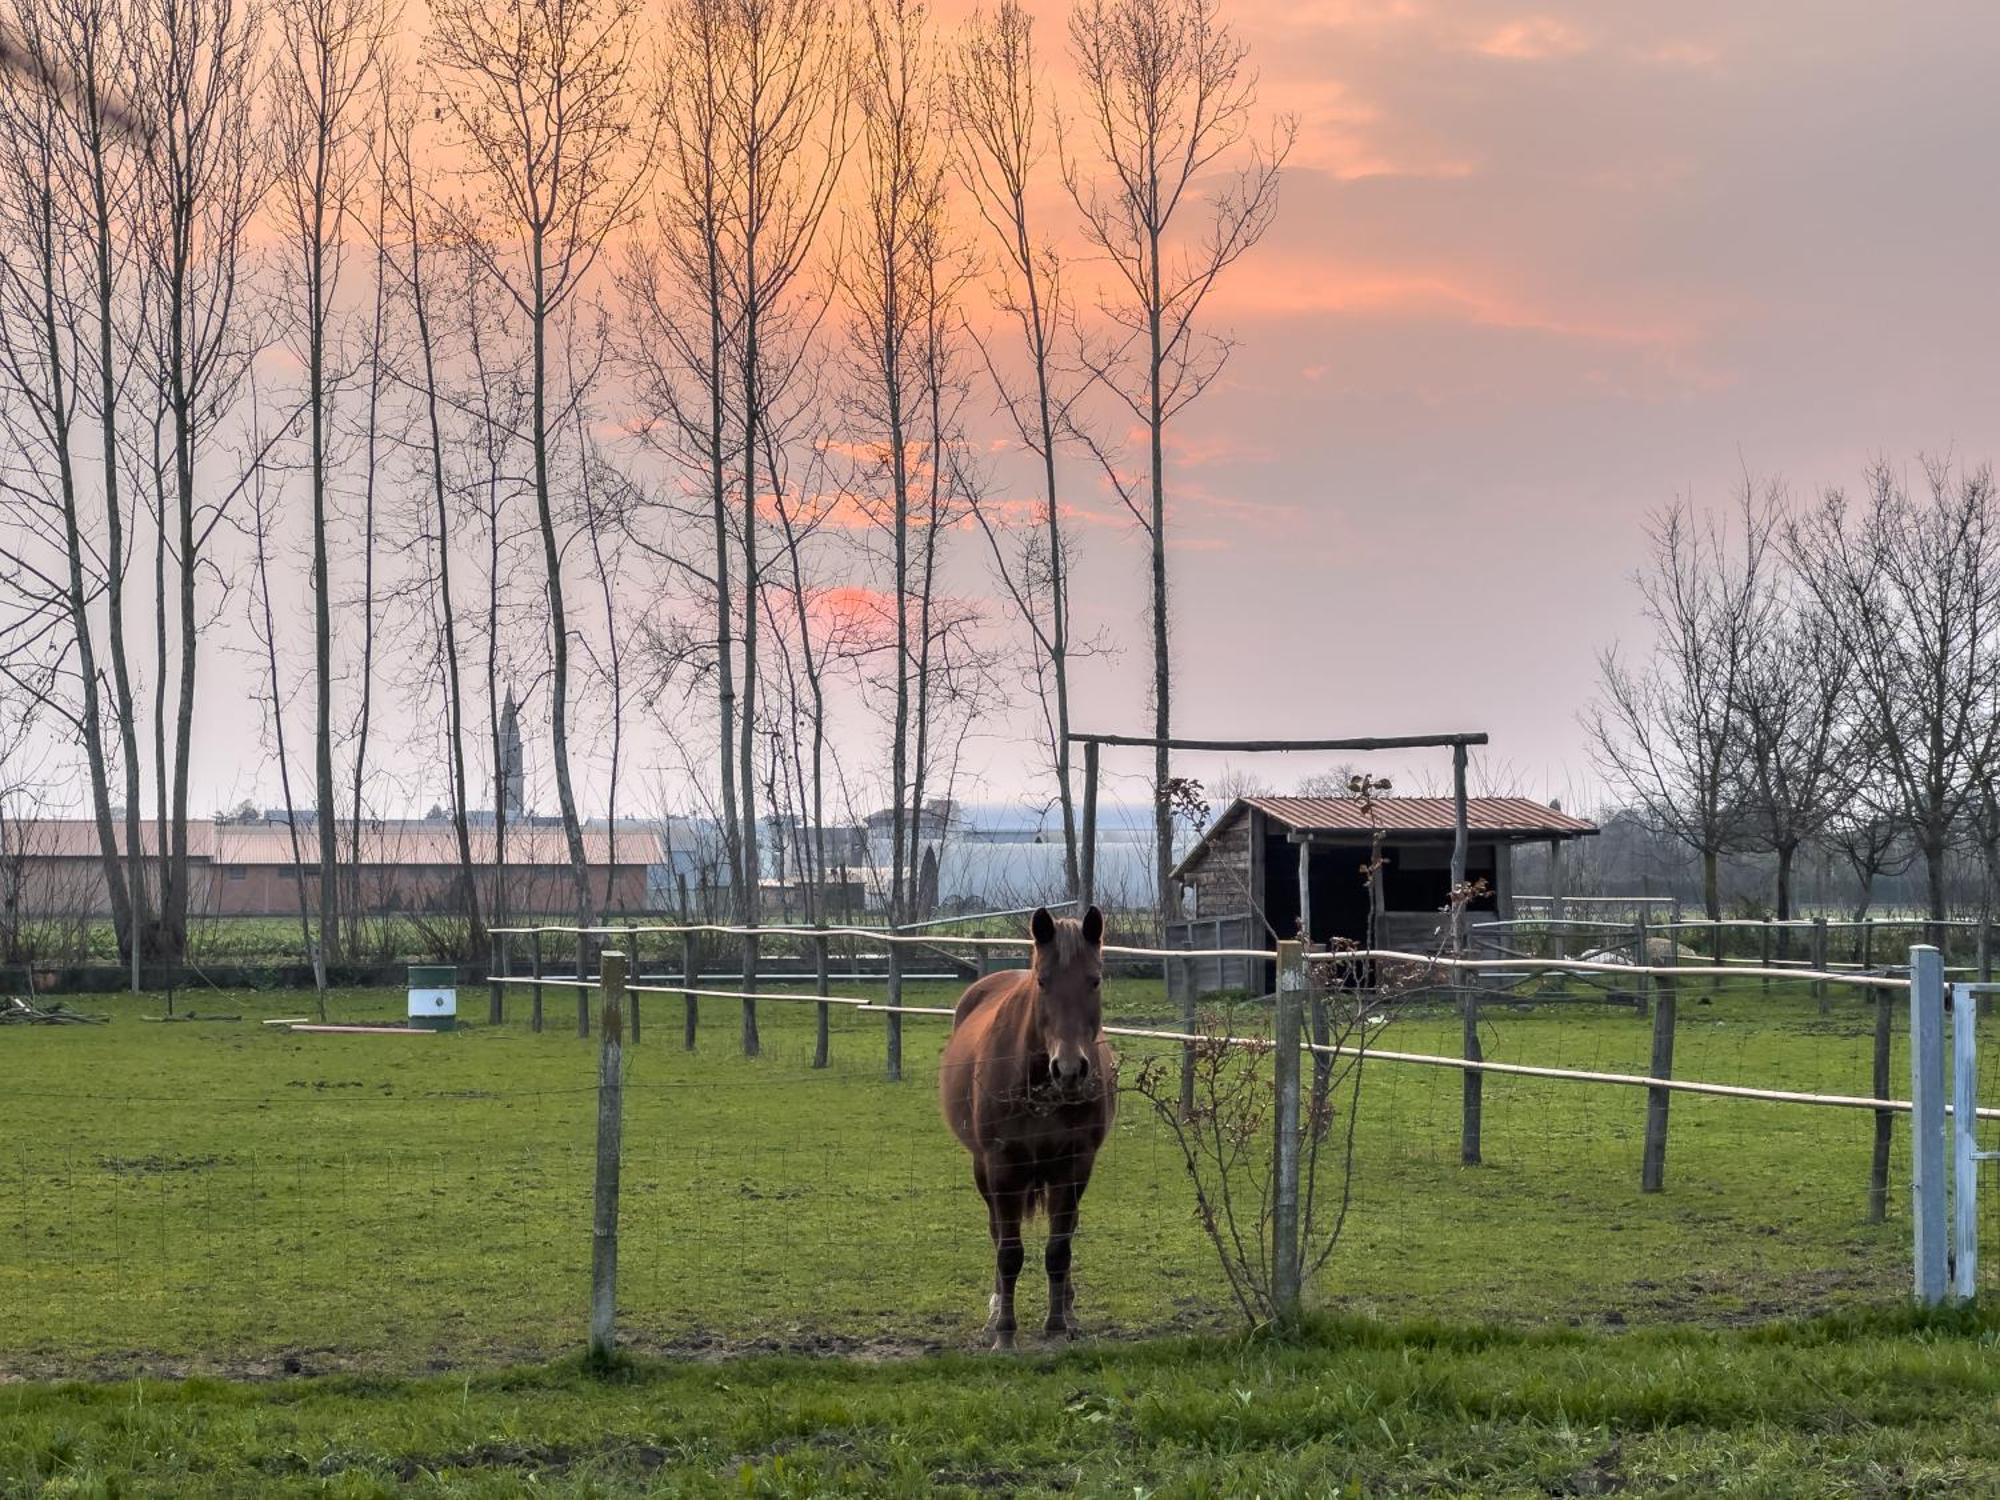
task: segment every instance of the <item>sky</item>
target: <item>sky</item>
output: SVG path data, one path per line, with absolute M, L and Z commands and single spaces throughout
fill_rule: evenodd
M 1239 343 L 1226 378 L 1189 417 L 1172 458 L 1178 729 L 1190 735 L 1333 735 L 1486 729 L 1486 780 L 1537 795 L 1580 794 L 1593 778 L 1579 714 L 1591 698 L 1602 647 L 1644 648 L 1631 574 L 1643 555 L 1645 517 L 1677 498 L 1724 506 L 1745 475 L 1783 477 L 1798 496 L 1854 482 L 1869 459 L 1951 451 L 1975 462 L 1990 457 L 2000 384 L 1993 149 L 2000 140 L 2000 10 L 1968 4 L 1490 4 L 1477 0 L 1304 0 L 1231 9 L 1262 70 L 1265 100 L 1300 117 L 1274 229 L 1213 304 Z M 1092 540 L 1084 606 L 1134 648 L 1089 677 L 1083 725 L 1138 730 L 1145 716 L 1140 539 Z M 1282 787 L 1304 764 L 1239 765 Z M 1446 771 L 1419 761 L 1405 771 L 1420 780 Z
M 1992 455 L 2000 376 L 1994 144 L 2000 143 L 2000 9 L 1966 3 L 1504 4 L 1479 0 L 1224 0 L 1261 73 L 1261 113 L 1292 112 L 1299 127 L 1272 230 L 1213 295 L 1208 323 L 1237 346 L 1223 378 L 1176 424 L 1168 468 L 1177 732 L 1192 736 L 1339 736 L 1484 729 L 1493 741 L 1475 767 L 1481 788 L 1598 802 L 1582 712 L 1593 698 L 1601 650 L 1644 651 L 1632 574 L 1644 556 L 1646 518 L 1674 500 L 1725 507 L 1746 476 L 1784 479 L 1798 497 L 1857 481 L 1866 462 L 1949 452 L 1976 463 Z M 1081 730 L 1148 730 L 1144 538 L 1080 477 L 1074 480 L 1078 631 L 1116 649 L 1079 665 L 1074 719 Z M 218 685 L 198 725 L 196 806 L 276 800 L 275 773 L 242 754 L 258 732 L 253 701 Z M 1047 794 L 1022 746 L 1033 722 L 1024 700 L 1018 720 L 996 715 L 965 750 L 965 797 Z M 1282 789 L 1334 759 L 1238 762 L 1189 756 L 1179 769 L 1217 784 L 1233 769 Z M 1373 764 L 1415 790 L 1449 774 L 1445 751 Z M 1109 796 L 1144 797 L 1144 755 L 1108 756 Z M 1062 48 L 1066 5 L 1036 6 L 1043 53 Z M 530 742 L 534 799 L 549 805 L 543 745 Z M 998 591 L 970 565 L 958 577 L 965 592 Z

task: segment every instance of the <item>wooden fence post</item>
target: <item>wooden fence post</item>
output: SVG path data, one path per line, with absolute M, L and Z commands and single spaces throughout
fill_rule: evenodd
M 1826 919 L 1822 916 L 1813 918 L 1811 959 L 1814 970 L 1821 973 L 1826 972 L 1829 960 L 1828 931 Z M 1815 979 L 1812 984 L 1820 1015 L 1831 1014 L 1831 995 L 1829 986 L 1824 979 Z
M 1278 945 L 1274 1035 L 1274 1180 L 1272 1205 L 1271 1297 L 1275 1319 L 1282 1325 L 1297 1325 L 1301 1303 L 1300 1186 L 1300 1060 L 1302 999 L 1307 981 L 1301 943 L 1283 939 Z
M 1869 917 L 1864 919 L 1862 924 L 1860 965 L 1864 971 L 1872 969 L 1872 953 L 1875 918 Z
M 1649 967 L 1651 963 L 1649 933 L 1644 906 L 1638 909 L 1635 924 L 1634 965 L 1641 967 Z M 1645 1017 L 1650 1011 L 1653 985 L 1649 974 L 1639 973 L 1635 980 L 1635 1008 L 1639 1016 Z
M 1772 965 L 1773 956 L 1772 947 L 1772 923 L 1768 918 L 1761 924 L 1760 935 L 1760 965 L 1768 970 Z M 1770 990 L 1770 978 L 1766 976 L 1760 979 L 1760 992 L 1767 997 Z
M 628 922 L 627 927 L 631 976 L 634 981 L 644 981 L 643 965 L 640 958 L 640 938 L 636 926 Z M 628 991 L 630 1038 L 635 1046 L 641 1042 L 641 1005 L 642 997 L 636 990 Z
M 575 950 L 574 977 L 578 982 L 575 988 L 577 999 L 577 1037 L 586 1039 L 590 1034 L 591 995 L 587 983 L 589 975 L 585 933 L 580 929 L 575 934 Z
M 885 1070 L 888 1081 L 899 1082 L 902 1076 L 902 1000 L 901 947 L 893 940 L 893 930 L 888 943 L 885 1024 Z
M 829 1031 L 830 1005 L 823 999 L 817 1006 L 815 1045 L 812 1067 L 816 1069 L 826 1068 L 829 1064 Z M 830 981 L 828 940 L 823 932 L 813 938 L 816 990 L 817 994 L 823 997 L 830 994 Z
M 1194 967 L 1190 960 L 1167 958 L 1162 964 L 1171 974 L 1177 966 L 1181 981 L 1180 1006 L 1180 1025 L 1185 1034 L 1194 1035 L 1199 1023 Z M 1179 1088 L 1181 1119 L 1191 1120 L 1194 1112 L 1196 1043 L 1182 1042 Z M 1192 949 L 1192 930 L 1183 934 L 1180 946 L 1184 949 Z
M 1096 902 L 1095 866 L 1096 862 L 1096 825 L 1100 746 L 1096 740 L 1086 740 L 1084 746 L 1084 784 L 1079 850 L 1079 902 L 1085 910 Z M 1164 914 L 1166 902 L 1165 892 L 1159 894 L 1159 904 Z
M 682 933 L 683 958 L 684 1050 L 692 1051 L 696 1049 L 698 1018 L 698 997 L 694 992 L 698 985 L 698 935 L 690 930 Z
M 754 996 L 758 985 L 760 950 L 760 941 L 757 935 L 753 932 L 744 936 L 742 944 L 742 988 L 747 997 L 742 1000 L 741 1043 L 743 1056 L 753 1058 L 759 1055 L 761 1045 L 758 1026 L 757 1002 Z
M 1867 1212 L 1868 1223 L 1885 1222 L 1888 1197 L 1888 1183 L 1895 1111 L 1885 1108 L 1874 1110 L 1874 1128 Z M 1871 1076 L 1871 1097 L 1882 1101 L 1890 1098 L 1892 1023 L 1892 991 L 1878 988 L 1874 993 L 1875 1008 Z
M 1642 1166 L 1642 1192 L 1653 1193 L 1663 1190 L 1671 1091 L 1648 1088 Z M 1658 977 L 1654 996 L 1651 1077 L 1672 1078 L 1677 1000 L 1675 978 L 1663 975 Z M 1673 966 L 1677 956 L 1670 948 L 1667 964 Z
M 592 1238 L 590 1326 L 588 1360 L 593 1369 L 607 1368 L 614 1353 L 622 1117 L 622 1054 L 626 956 L 612 949 L 603 952 L 600 965 L 602 1006 Z
M 504 938 L 496 933 L 489 933 L 489 1025 L 500 1025 L 503 1018 L 503 964 Z
M 544 1003 L 543 984 L 544 972 L 543 935 L 539 927 L 531 934 L 531 956 L 532 974 L 534 981 L 531 1014 L 531 1031 L 539 1033 L 543 1030 L 544 1018 Z
M 1922 1305 L 1931 1306 L 1943 1301 L 1947 1282 L 1947 1243 L 1943 1007 L 1944 1000 L 1943 955 L 1938 947 L 1926 944 L 1910 949 L 1911 1061 L 1912 1092 L 1911 1139 L 1912 1240 L 1915 1296 Z

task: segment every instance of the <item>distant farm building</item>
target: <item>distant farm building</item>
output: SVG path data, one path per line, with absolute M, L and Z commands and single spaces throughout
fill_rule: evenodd
M 1179 907 L 1167 926 L 1168 946 L 1199 949 L 1274 948 L 1277 939 L 1304 935 L 1316 948 L 1338 939 L 1360 946 L 1375 946 L 1425 952 L 1441 950 L 1455 831 L 1454 802 L 1448 797 L 1333 798 L 1255 795 L 1234 801 L 1172 872 Z M 1468 905 L 1468 920 L 1512 919 L 1512 849 L 1525 844 L 1560 845 L 1599 832 L 1594 824 L 1528 798 L 1469 797 L 1466 878 L 1485 887 Z M 1196 993 L 1267 987 L 1270 964 L 1256 959 L 1211 959 L 1188 965 Z M 1380 868 L 1370 872 L 1377 833 L 1382 841 Z
M 296 863 L 291 828 L 283 822 L 191 822 L 187 829 L 190 911 L 201 917 L 297 917 L 301 881 L 310 905 L 317 901 L 317 831 L 300 819 Z M 362 911 L 374 915 L 459 911 L 462 870 L 455 831 L 447 821 L 383 820 L 362 823 L 359 862 L 354 862 L 347 824 L 338 829 L 341 880 Z M 95 824 L 82 818 L 11 822 L 6 831 L 4 898 L 24 917 L 104 917 L 110 910 Z M 575 915 L 575 884 L 563 830 L 540 822 L 506 828 L 503 853 L 490 817 L 469 830 L 474 871 L 484 909 L 518 915 Z M 650 865 L 659 858 L 660 840 L 654 831 L 591 829 L 582 834 L 594 906 L 603 911 L 644 911 Z M 150 884 L 158 850 L 156 825 L 148 819 L 140 836 Z M 123 819 L 114 828 L 121 858 L 125 847 Z

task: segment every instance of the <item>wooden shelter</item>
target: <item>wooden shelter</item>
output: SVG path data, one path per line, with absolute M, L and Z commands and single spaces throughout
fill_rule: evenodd
M 1337 939 L 1359 944 L 1424 952 L 1445 951 L 1454 859 L 1461 860 L 1466 881 L 1483 881 L 1485 890 L 1468 903 L 1469 920 L 1512 917 L 1511 849 L 1520 843 L 1562 843 L 1599 832 L 1593 824 L 1527 798 L 1354 797 L 1252 796 L 1234 801 L 1173 871 L 1177 901 L 1168 907 L 1167 946 L 1195 949 L 1274 949 L 1278 939 L 1304 936 L 1315 948 Z M 1243 958 L 1192 960 L 1180 967 L 1196 995 L 1237 988 L 1257 993 L 1269 987 L 1269 961 Z

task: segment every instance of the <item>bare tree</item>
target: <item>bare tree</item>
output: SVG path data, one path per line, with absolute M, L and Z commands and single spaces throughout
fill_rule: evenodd
M 271 559 L 276 500 L 270 492 L 265 464 L 259 459 L 252 470 L 250 485 L 250 537 L 253 549 L 253 597 L 249 623 L 265 667 L 265 703 L 286 814 L 302 948 L 312 968 L 319 1019 L 326 1020 L 327 979 L 322 942 L 315 942 L 314 922 L 304 878 L 306 867 L 291 788 L 291 776 L 285 729 L 287 697 L 282 684 L 277 626 L 272 605 Z
M 1775 915 L 1783 923 L 1794 915 L 1793 868 L 1801 846 L 1818 838 L 1853 791 L 1858 729 L 1852 706 L 1854 665 L 1849 645 L 1809 592 L 1776 577 L 1776 569 L 1767 572 L 1761 600 L 1753 606 L 1747 653 L 1737 680 L 1737 716 L 1747 761 L 1745 811 L 1747 830 L 1776 858 Z M 1745 512 L 1746 535 L 1771 519 Z M 1789 953 L 1790 929 L 1780 929 L 1781 951 Z
M 416 529 L 424 541 L 439 640 L 438 664 L 443 686 L 451 817 L 460 866 L 461 898 L 470 953 L 483 952 L 481 903 L 469 829 L 471 790 L 467 767 L 466 722 L 458 605 L 452 581 L 453 533 L 450 481 L 446 469 L 446 401 L 440 366 L 440 332 L 433 304 L 435 271 L 431 255 L 437 220 L 427 209 L 429 194 L 420 183 L 412 111 L 395 109 L 385 87 L 379 168 L 381 200 L 392 207 L 400 256 L 387 253 L 387 222 L 378 221 L 378 236 L 385 248 L 378 260 L 378 276 L 395 276 L 414 330 L 416 369 L 406 380 L 420 406 L 421 454 L 420 461 L 429 503 Z M 503 798 L 495 796 L 495 869 L 504 864 L 506 810 Z M 374 407 L 374 382 L 371 374 L 371 413 Z
M 311 582 L 314 646 L 314 793 L 318 855 L 318 931 L 323 960 L 337 952 L 339 877 L 334 759 L 332 580 L 329 571 L 335 398 L 349 374 L 335 344 L 334 305 L 340 291 L 349 220 L 366 146 L 367 91 L 377 68 L 386 18 L 376 0 L 279 0 L 273 119 L 279 163 L 276 191 L 286 242 L 283 277 L 290 345 L 303 366 L 311 517 Z
M 84 509 L 84 482 L 75 454 L 88 361 L 87 257 L 80 255 L 72 223 L 71 128 L 60 98 L 46 88 L 19 85 L 0 93 L 0 431 L 6 435 L 9 459 L 0 470 L 0 577 L 4 581 L 5 614 L 0 614 L 0 670 L 7 678 L 9 707 L 25 703 L 24 721 L 38 709 L 57 712 L 83 745 L 102 867 L 121 941 L 133 937 L 131 906 L 120 868 L 109 796 L 107 754 L 91 608 L 116 560 L 102 558 Z M 26 33 L 31 57 L 48 53 L 50 38 L 33 21 Z
M 1173 859 L 1173 818 L 1168 796 L 1171 692 L 1165 442 L 1169 427 L 1221 372 L 1230 344 L 1204 329 L 1201 312 L 1219 277 L 1261 239 L 1275 211 L 1280 170 L 1296 133 L 1295 121 L 1281 117 L 1267 142 L 1251 139 L 1258 81 L 1243 43 L 1220 18 L 1219 0 L 1080 0 L 1070 19 L 1071 51 L 1082 79 L 1081 113 L 1101 170 L 1087 173 L 1076 153 L 1065 153 L 1064 176 L 1082 217 L 1086 241 L 1111 264 L 1113 286 L 1098 307 L 1112 334 L 1084 352 L 1092 377 L 1145 430 L 1148 448 L 1144 497 L 1121 478 L 1118 491 L 1149 536 L 1154 736 L 1155 874 L 1158 905 L 1164 914 Z M 1234 171 L 1225 165 L 1247 143 L 1247 163 Z
M 17 453 L 54 440 L 57 447 L 32 471 L 37 483 L 53 480 L 66 502 L 64 551 L 75 548 L 76 575 L 65 590 L 77 636 L 79 709 L 73 720 L 85 749 L 95 823 L 115 927 L 137 987 L 151 919 L 140 840 L 138 721 L 126 642 L 125 609 L 129 496 L 123 486 L 119 415 L 131 358 L 131 320 L 119 313 L 131 300 L 134 250 L 131 230 L 138 157 L 114 93 L 128 83 L 134 64 L 132 23 L 121 0 L 58 0 L 10 7 L 14 34 L 36 86 L 16 86 L 0 100 L 11 184 L 7 291 L 16 303 L 5 316 L 9 371 L 28 426 L 13 435 Z M 92 523 L 86 462 L 78 453 L 88 425 L 95 426 L 99 460 L 95 486 L 101 499 L 102 533 Z M 120 870 L 108 783 L 114 761 L 122 770 L 126 858 Z M 101 588 L 106 615 L 101 652 L 77 606 Z M 108 743 L 99 683 L 102 662 L 110 668 L 108 713 L 117 737 Z
M 580 924 L 591 921 L 591 891 L 569 754 L 570 626 L 564 596 L 562 548 L 550 454 L 578 392 L 552 404 L 550 333 L 578 295 L 609 236 L 632 218 L 650 161 L 650 140 L 633 136 L 634 121 L 644 117 L 635 58 L 638 0 L 441 0 L 433 6 L 432 57 L 446 79 L 441 102 L 492 193 L 492 219 L 505 226 L 505 238 L 469 237 L 489 275 L 504 289 L 527 326 L 531 399 L 528 436 L 543 557 L 552 672 L 550 713 L 555 784 L 572 868 Z
M 993 289 L 995 306 L 1017 329 L 1030 374 L 1025 391 L 1010 385 L 1000 360 L 982 343 L 985 365 L 1016 438 L 1039 462 L 1044 515 L 1037 539 L 1013 566 L 1000 547 L 999 529 L 977 502 L 972 510 L 993 550 L 1000 576 L 1030 633 L 1063 833 L 1066 894 L 1074 898 L 1080 889 L 1076 817 L 1071 781 L 1069 564 L 1058 481 L 1057 447 L 1075 392 L 1056 366 L 1056 346 L 1066 312 L 1062 259 L 1054 239 L 1040 232 L 1032 209 L 1036 173 L 1046 157 L 1044 110 L 1032 18 L 1017 0 L 1004 0 L 991 16 L 977 11 L 962 32 L 951 82 L 953 113 L 962 146 L 954 163 L 999 252 L 999 267 Z
M 1866 497 L 1853 508 L 1838 490 L 1788 531 L 1787 546 L 1828 623 L 1841 632 L 1870 721 L 1869 735 L 1925 867 L 1930 917 L 1940 923 L 1947 914 L 1946 855 L 1977 810 L 1980 790 L 2000 767 L 2000 516 L 1990 472 L 1983 467 L 1962 470 L 1942 458 L 1922 464 L 1924 492 L 1913 497 L 1901 476 L 1884 461 L 1868 471 Z
M 1756 504 L 1745 488 L 1742 540 L 1733 547 L 1715 520 L 1699 521 L 1685 504 L 1673 504 L 1649 526 L 1652 559 L 1635 579 L 1656 637 L 1649 658 L 1637 669 L 1628 668 L 1611 649 L 1600 657 L 1601 700 L 1585 715 L 1597 758 L 1606 778 L 1629 794 L 1649 820 L 1695 850 L 1701 858 L 1704 905 L 1710 919 L 1720 919 L 1719 858 L 1742 840 L 1744 819 L 1742 683 L 1752 657 L 1776 501 Z
M 143 204 L 141 239 L 150 340 L 150 366 L 165 453 L 159 458 L 156 492 L 156 774 L 161 782 L 158 812 L 167 833 L 161 885 L 161 948 L 170 957 L 185 953 L 189 907 L 188 794 L 203 607 L 208 542 L 244 486 L 244 475 L 217 477 L 205 471 L 206 460 L 247 376 L 260 332 L 246 313 L 242 270 L 249 230 L 269 178 L 255 113 L 260 38 L 256 15 L 239 0 L 142 0 L 136 29 L 142 40 L 138 70 L 159 123 L 140 178 Z M 166 747 L 168 630 L 166 575 L 169 555 L 175 567 L 173 642 L 178 651 L 171 752 Z

